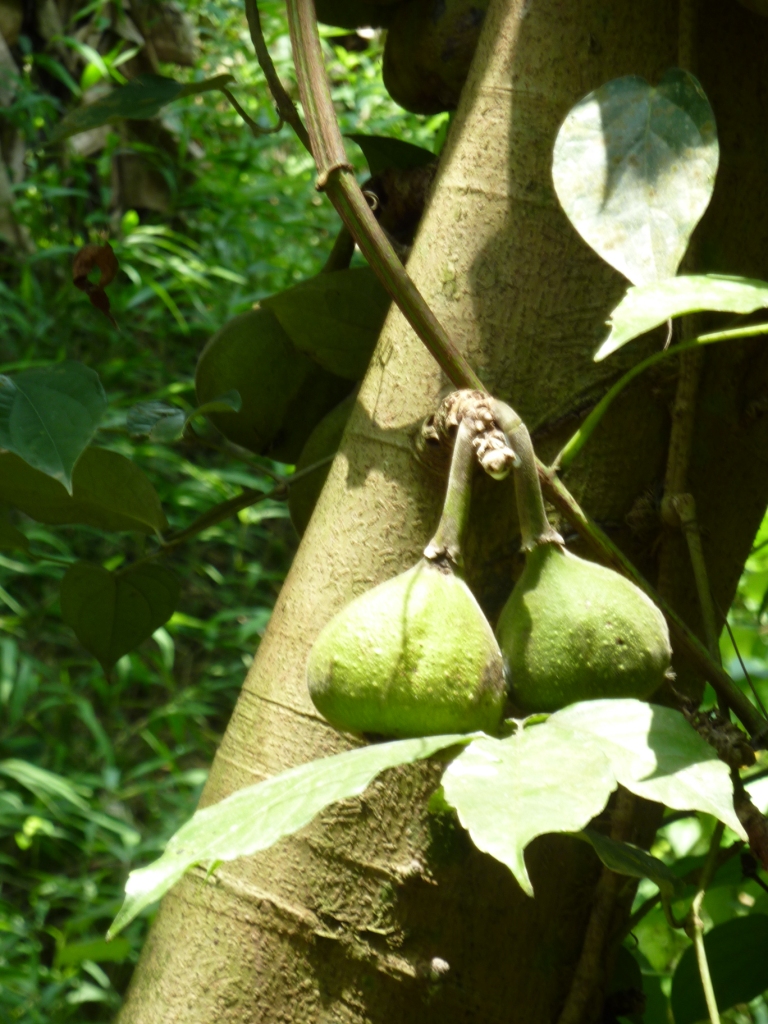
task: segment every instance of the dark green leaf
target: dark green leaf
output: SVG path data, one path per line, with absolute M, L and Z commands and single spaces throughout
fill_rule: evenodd
M 345 135 L 360 147 L 367 161 L 371 175 L 375 175 L 388 168 L 408 169 L 426 165 L 436 160 L 435 154 L 423 148 L 399 139 L 382 136 L 374 136 L 356 133 Z
M 79 457 L 90 441 L 107 407 L 107 399 L 97 374 L 81 363 L 66 361 L 48 367 L 24 370 L 12 378 L 0 375 L 0 447 L 19 456 L 32 467 L 62 482 L 70 494 L 72 470 Z
M 320 274 L 262 302 L 275 316 L 296 347 L 307 354 L 325 369 L 339 376 L 352 380 L 360 379 L 365 373 L 390 304 L 390 298 L 370 268 L 364 267 Z
M 647 878 L 654 882 L 666 897 L 672 898 L 676 891 L 680 891 L 682 887 L 680 880 L 674 872 L 658 858 L 631 844 L 615 840 L 591 828 L 584 828 L 581 834 L 593 847 L 603 863 L 615 872 L 638 878 Z
M 62 617 L 72 628 L 83 646 L 92 653 L 107 672 L 125 654 L 133 650 L 171 617 L 178 601 L 180 587 L 178 577 L 166 567 L 154 564 L 140 564 L 118 572 L 112 572 L 92 563 L 78 562 L 68 569 L 62 581 L 61 590 Z
M 603 807 L 617 783 L 609 762 L 591 737 L 551 725 L 551 719 L 544 724 L 527 728 L 504 740 L 485 737 L 474 741 L 452 761 L 444 773 L 442 782 L 445 798 L 456 810 L 463 826 L 468 830 L 475 845 L 508 866 L 525 892 L 532 897 L 533 891 L 523 855 L 526 846 L 536 837 L 546 833 L 580 831 Z
M 18 509 L 37 521 L 53 525 L 79 523 L 113 531 L 136 530 L 146 533 L 160 533 L 168 526 L 156 491 L 141 469 L 122 455 L 103 449 L 91 447 L 86 450 L 76 464 L 72 478 L 72 496 L 68 494 L 63 485 L 28 465 L 16 455 L 0 454 L 0 500 Z
M 742 838 L 746 836 L 733 808 L 733 793 L 729 770 L 710 747 L 677 711 L 631 699 L 615 700 L 582 701 L 552 715 L 548 722 L 594 739 L 610 761 L 618 782 L 639 796 L 665 804 L 674 809 L 702 811 L 715 816 L 725 823 Z
M 233 80 L 232 76 L 227 74 L 200 82 L 185 85 L 167 77 L 149 74 L 139 76 L 123 86 L 115 88 L 106 96 L 90 104 L 77 108 L 66 115 L 53 131 L 48 144 L 57 143 L 70 136 L 108 123 L 112 124 L 126 118 L 134 120 L 153 118 L 162 107 L 178 98 L 220 88 Z
M 103 939 L 98 939 L 90 941 L 68 944 L 58 949 L 55 958 L 55 966 L 60 967 L 79 964 L 86 960 L 98 963 L 103 962 L 122 962 L 129 956 L 132 947 L 130 941 L 126 939 L 118 939 L 110 941 Z
M 611 332 L 594 356 L 596 361 L 602 360 L 628 342 L 664 323 L 671 318 L 702 310 L 709 310 L 745 314 L 768 307 L 768 282 L 732 276 L 710 274 L 675 277 L 656 283 L 629 288 L 621 302 L 612 312 L 610 322 Z
M 557 195 L 569 219 L 584 240 L 605 260 L 635 284 L 648 283 L 675 275 L 694 229 L 706 209 L 713 190 L 719 155 L 714 115 L 699 82 L 686 71 L 674 69 L 667 72 L 655 88 L 636 75 L 613 80 L 586 96 L 568 113 L 556 140 L 553 162 L 553 177 Z
M 29 546 L 29 541 L 22 532 L 6 520 L 0 519 L 0 550 L 10 551 L 13 550 L 28 550 Z
M 768 915 L 753 914 L 731 920 L 715 927 L 704 936 L 704 945 L 718 1007 L 722 1013 L 736 1004 L 749 1002 L 768 988 Z M 693 1024 L 709 1019 L 694 950 L 692 945 L 685 950 L 673 977 L 671 1003 L 675 1024 Z
M 370 745 L 296 767 L 258 784 L 241 789 L 222 801 L 197 812 L 170 840 L 161 858 L 144 868 L 131 872 L 126 885 L 125 901 L 108 934 L 114 936 L 149 904 L 160 898 L 193 865 L 228 861 L 266 849 L 282 838 L 301 829 L 329 804 L 361 794 L 379 773 L 386 769 L 424 759 L 445 748 L 469 742 L 471 737 L 464 735 L 447 735 L 403 740 Z
M 617 951 L 613 974 L 608 984 L 606 991 L 610 1001 L 611 996 L 620 1000 L 619 1005 L 623 1010 L 626 1000 L 636 999 L 641 1002 L 643 995 L 643 979 L 639 963 L 629 950 L 624 946 L 620 946 Z M 622 1021 L 626 1020 L 634 1024 L 643 1024 L 644 1020 L 643 1013 L 618 1013 L 617 1018 Z
M 238 389 L 232 389 L 221 395 L 208 401 L 197 407 L 190 415 L 190 419 L 194 416 L 211 412 L 223 412 L 230 411 L 239 412 L 242 407 L 242 400 L 241 395 Z

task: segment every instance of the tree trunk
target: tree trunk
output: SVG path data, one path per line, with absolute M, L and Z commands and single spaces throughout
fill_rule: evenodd
M 544 1024 L 556 1021 L 579 955 L 599 867 L 587 846 L 567 837 L 544 837 L 532 843 L 527 858 L 537 898 L 525 897 L 506 868 L 476 850 L 452 818 L 428 813 L 427 800 L 439 777 L 438 765 L 430 764 L 387 772 L 362 798 L 332 808 L 304 832 L 262 855 L 223 865 L 206 884 L 202 870 L 187 877 L 165 898 L 137 971 L 119 1024 L 219 1024 L 258 1022 L 406 1024 L 521 1021 Z M 613 77 L 633 73 L 654 80 L 677 61 L 677 11 L 665 0 L 494 0 L 408 269 L 446 327 L 490 388 L 525 417 L 543 458 L 553 455 L 612 379 L 659 342 L 634 343 L 602 364 L 591 362 L 608 314 L 627 284 L 580 241 L 555 202 L 550 171 L 554 135 L 567 111 L 582 95 Z M 318 717 L 307 695 L 303 665 L 319 628 L 349 599 L 415 563 L 437 520 L 446 478 L 424 467 L 414 455 L 414 436 L 448 386 L 397 310 L 391 311 L 323 495 L 291 570 L 217 757 L 203 798 L 206 803 L 298 763 L 343 749 L 347 742 Z M 702 269 L 767 276 L 768 228 L 764 201 L 754 208 L 765 166 L 768 107 L 762 64 L 768 23 L 725 0 L 707 0 L 701 5 L 699 74 L 718 117 L 723 159 L 715 199 L 699 234 Z M 716 601 L 726 609 L 768 497 L 766 401 L 768 362 L 759 341 L 728 343 L 706 353 L 689 484 L 697 499 Z M 662 529 L 652 498 L 663 480 L 675 373 L 673 360 L 623 394 L 566 479 L 584 505 L 653 576 L 655 546 Z M 519 557 L 511 484 L 477 479 L 467 556 L 467 578 L 493 621 L 509 592 Z M 682 544 L 672 537 L 678 556 L 673 601 L 696 628 L 699 613 Z

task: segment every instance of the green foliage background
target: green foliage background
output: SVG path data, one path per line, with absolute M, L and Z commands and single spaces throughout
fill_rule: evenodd
M 113 569 L 142 552 L 142 536 L 109 535 L 84 527 L 47 528 L 18 518 L 38 558 L 0 551 L 0 998 L 0 1020 L 29 1023 L 112 1020 L 141 945 L 148 921 L 138 921 L 114 948 L 78 944 L 100 942 L 121 901 L 126 871 L 159 855 L 166 840 L 194 810 L 207 770 L 297 544 L 284 504 L 269 500 L 209 530 L 174 555 L 173 564 L 184 580 L 180 611 L 139 650 L 121 659 L 110 682 L 61 620 L 57 586 L 68 564 L 84 557 Z M 27 259 L 0 246 L 0 374 L 66 357 L 96 368 L 108 392 L 111 408 L 95 443 L 132 457 L 152 479 L 174 530 L 246 486 L 268 491 L 271 471 L 286 469 L 255 457 L 246 465 L 201 445 L 137 443 L 128 436 L 124 419 L 133 403 L 154 399 L 193 409 L 195 360 L 210 333 L 258 300 L 317 272 L 329 252 L 339 224 L 333 209 L 314 190 L 313 164 L 288 130 L 255 139 L 220 94 L 204 94 L 165 108 L 164 121 L 178 140 L 177 154 L 141 147 L 169 185 L 171 212 L 147 219 L 128 211 L 116 221 L 111 209 L 110 163 L 120 137 L 112 131 L 105 151 L 84 159 L 67 146 L 48 151 L 43 142 L 63 112 L 79 102 L 76 85 L 53 54 L 29 51 L 9 118 L 27 143 L 26 176 L 15 195 L 15 214 L 35 245 Z M 327 52 L 344 130 L 393 135 L 431 148 L 445 115 L 427 120 L 403 113 L 382 89 L 378 41 L 362 52 L 350 52 L 328 41 Z M 264 128 L 277 121 L 237 3 L 187 4 L 198 26 L 202 57 L 195 68 L 162 67 L 167 75 L 190 81 L 229 71 L 237 78 L 237 99 Z M 85 242 L 99 242 L 106 231 L 123 270 L 109 290 L 117 330 L 71 285 L 71 258 Z M 280 3 L 261 4 L 268 39 L 283 81 L 293 83 L 289 41 Z M 350 155 L 363 176 L 366 166 L 357 145 L 349 144 Z
M 120 904 L 127 871 L 156 857 L 169 836 L 192 814 L 215 749 L 295 549 L 296 538 L 283 505 L 270 499 L 209 530 L 174 555 L 173 564 L 185 582 L 180 609 L 153 638 L 119 662 L 110 681 L 61 621 L 57 586 L 68 564 L 84 557 L 112 569 L 142 553 L 143 538 L 74 527 L 51 529 L 18 518 L 36 555 L 0 551 L 0 1019 L 28 1024 L 110 1020 L 116 1011 L 145 934 L 147 918 L 138 920 L 109 948 L 102 938 Z M 26 178 L 15 190 L 15 214 L 35 246 L 27 257 L 0 246 L 0 374 L 66 357 L 83 361 L 98 371 L 110 397 L 110 413 L 95 440 L 136 460 L 159 491 L 173 529 L 247 486 L 268 491 L 276 465 L 256 457 L 243 464 L 207 445 L 183 442 L 172 447 L 130 439 L 125 416 L 135 402 L 156 399 L 192 409 L 196 356 L 214 329 L 262 298 L 318 271 L 330 249 L 339 222 L 327 202 L 315 193 L 312 162 L 287 131 L 255 138 L 219 93 L 208 93 L 172 104 L 162 115 L 178 142 L 175 155 L 146 145 L 140 149 L 168 183 L 170 213 L 140 220 L 135 212 L 112 213 L 110 166 L 121 139 L 113 130 L 103 151 L 84 159 L 69 145 L 46 150 L 46 136 L 65 110 L 79 102 L 80 88 L 52 51 L 22 40 L 24 68 L 8 118 L 26 141 Z M 335 44 L 328 30 L 327 53 L 342 130 L 394 136 L 437 149 L 447 115 L 427 119 L 406 114 L 391 101 L 380 82 L 380 40 L 357 52 Z M 198 25 L 202 55 L 195 69 L 168 66 L 163 72 L 184 81 L 232 72 L 238 99 L 260 125 L 274 124 L 274 112 L 248 40 L 240 3 L 199 1 L 186 5 Z M 763 527 L 731 615 L 740 650 L 764 700 L 768 702 L 768 527 Z M 655 908 L 634 929 L 651 996 L 646 1021 L 665 1021 L 672 969 L 689 941 Z M 116 330 L 71 285 L 71 259 L 84 242 L 99 241 L 107 231 L 123 270 L 110 290 Z M 750 913 L 768 913 L 768 893 L 731 867 L 706 896 L 705 915 L 714 924 Z M 672 815 L 652 851 L 682 871 L 705 852 L 714 823 L 701 817 Z M 284 82 L 294 83 L 287 32 L 279 2 L 260 4 L 271 49 Z M 767 1004 L 761 998 L 728 1014 L 733 1021 L 768 1024 Z M 726 639 L 723 658 L 738 679 L 743 674 Z M 363 176 L 365 162 L 352 142 L 348 152 Z M 86 16 L 107 21 L 106 7 L 95 5 Z M 642 883 L 638 904 L 655 892 L 651 883 Z M 88 65 L 84 85 L 99 75 Z

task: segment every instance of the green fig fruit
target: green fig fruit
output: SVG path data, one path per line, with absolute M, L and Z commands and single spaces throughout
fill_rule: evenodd
M 662 684 L 670 666 L 671 652 L 668 628 L 662 613 L 638 587 L 616 572 L 573 555 L 556 543 L 540 543 L 526 555 L 526 566 L 500 616 L 497 633 L 506 664 L 513 702 L 525 712 L 552 712 L 574 702 L 602 698 L 647 698 Z
M 495 733 L 500 725 L 506 695 L 501 653 L 488 621 L 464 581 L 425 559 L 413 568 L 356 598 L 323 628 L 310 653 L 307 672 L 310 695 L 317 708 L 333 726 L 346 731 L 404 737 L 480 730 Z
M 299 472 L 334 455 L 338 449 L 342 436 L 356 399 L 354 392 L 346 398 L 320 421 L 310 435 L 296 464 L 296 471 Z M 293 483 L 290 488 L 288 503 L 291 520 L 298 534 L 302 536 L 305 531 L 330 469 L 330 461 L 326 461 L 309 474 Z
M 393 99 L 407 110 L 417 113 L 430 114 L 455 109 L 473 57 L 489 0 L 411 0 L 396 9 L 387 34 L 383 62 L 383 77 L 385 86 Z
M 307 356 L 297 350 L 273 313 L 266 309 L 256 308 L 229 321 L 209 341 L 200 355 L 195 379 L 198 404 L 210 401 L 233 389 L 240 391 L 242 405 L 238 412 L 222 411 L 208 414 L 209 418 L 227 438 L 247 449 L 262 454 L 267 453 L 282 461 L 293 462 L 298 456 L 310 433 L 323 416 L 349 393 L 350 383 L 323 369 Z

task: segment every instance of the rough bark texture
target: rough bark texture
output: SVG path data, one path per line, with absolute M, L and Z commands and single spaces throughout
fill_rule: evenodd
M 336 807 L 299 836 L 262 855 L 223 866 L 207 885 L 201 872 L 182 881 L 162 904 L 119 1024 L 231 1024 L 245 1022 L 413 1024 L 462 1022 L 548 1024 L 557 1019 L 582 942 L 598 868 L 587 846 L 564 837 L 546 837 L 533 843 L 528 858 L 537 899 L 525 898 L 507 870 L 475 849 L 451 820 L 429 815 L 425 803 L 440 774 L 435 764 L 387 773 L 363 798 Z M 611 379 L 644 353 L 640 342 L 597 366 L 590 359 L 625 283 L 582 244 L 556 204 L 549 171 L 556 129 L 573 102 L 615 76 L 636 72 L 653 81 L 677 60 L 677 13 L 666 0 L 494 0 L 409 268 L 443 323 L 494 392 L 514 406 L 528 422 L 543 457 L 554 452 Z M 307 695 L 303 674 L 307 652 L 320 628 L 351 597 L 413 564 L 437 521 L 445 479 L 424 469 L 413 455 L 413 433 L 447 386 L 397 311 L 389 317 L 345 438 L 223 742 L 204 795 L 206 804 L 283 768 L 342 749 L 346 742 L 317 717 Z M 720 347 L 706 356 L 690 482 L 706 533 L 706 551 L 718 604 L 726 608 L 768 496 L 766 395 L 768 364 L 761 341 Z M 715 201 L 700 232 L 704 268 L 766 277 L 768 219 L 754 208 L 766 160 L 765 22 L 734 3 L 702 2 L 699 72 L 719 119 L 723 157 Z M 661 528 L 651 499 L 663 477 L 674 371 L 644 377 L 622 397 L 570 473 L 567 481 L 585 506 L 653 574 L 653 547 Z M 509 592 L 518 556 L 511 487 L 478 480 L 468 554 L 468 578 L 492 619 Z M 676 606 L 697 626 L 696 602 L 682 547 Z

